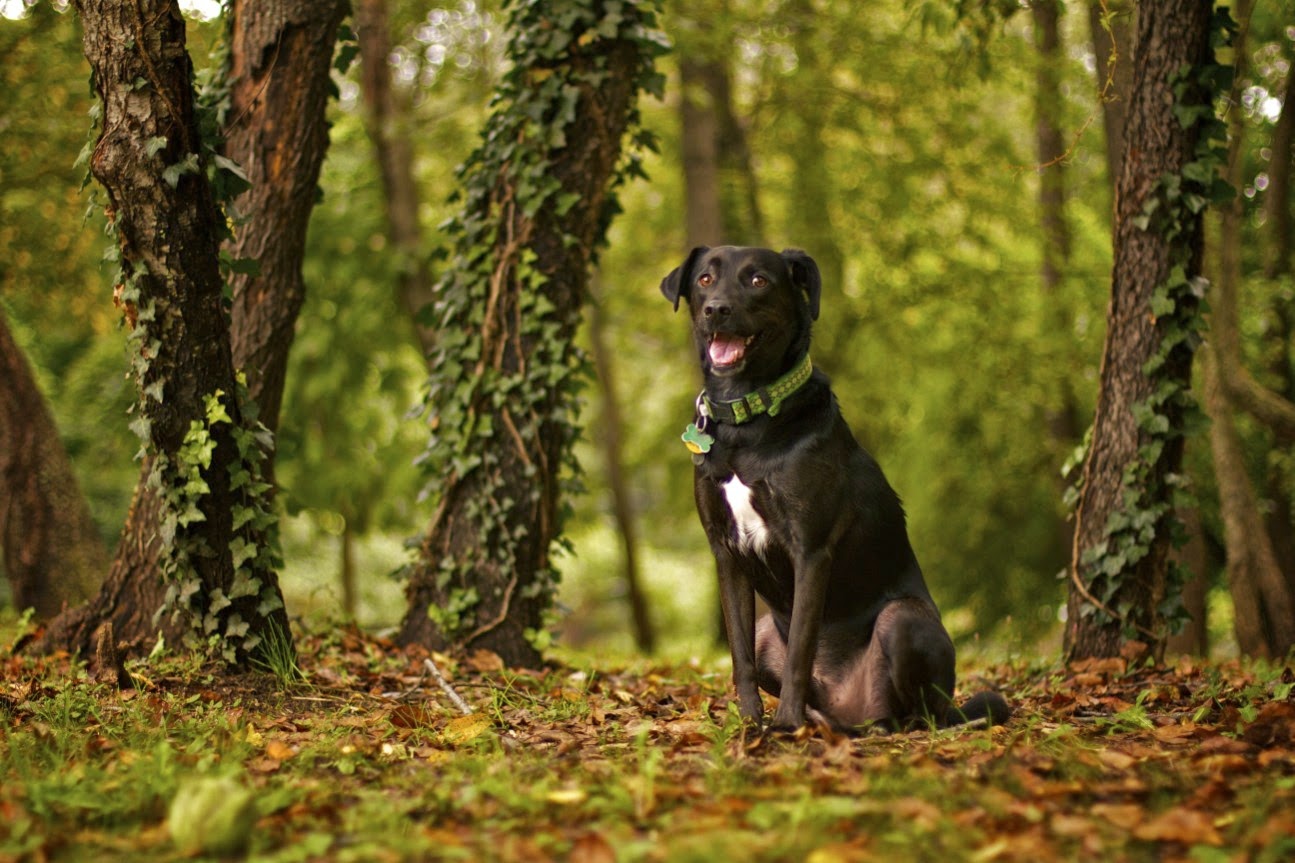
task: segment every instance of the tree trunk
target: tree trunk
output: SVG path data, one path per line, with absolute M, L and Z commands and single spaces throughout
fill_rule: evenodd
M 590 340 L 602 408 L 599 439 L 601 444 L 615 523 L 622 542 L 624 580 L 630 607 L 632 628 L 636 645 L 643 653 L 652 653 L 656 645 L 656 634 L 651 620 L 649 604 L 642 587 L 638 558 L 638 531 L 630 493 L 624 477 L 622 444 L 623 426 L 615 383 L 615 369 L 612 354 L 606 344 L 604 320 L 597 289 L 590 307 Z
M 132 5 L 96 0 L 78 2 L 84 30 L 84 47 L 104 109 L 102 131 L 91 160 L 91 171 L 108 193 L 109 212 L 120 241 L 123 280 L 116 289 L 136 348 L 135 373 L 140 392 L 136 426 L 145 442 L 146 462 L 109 578 L 92 602 L 55 621 L 41 646 L 90 651 L 98 626 L 111 620 L 116 636 L 136 650 L 159 630 L 153 618 L 163 596 L 172 614 L 163 624 L 173 635 L 182 617 L 197 645 L 216 635 L 225 660 L 243 667 L 266 638 L 290 632 L 274 570 L 277 561 L 268 537 L 275 524 L 260 476 L 261 446 L 251 420 L 244 416 L 223 303 L 218 245 L 226 224 L 208 181 L 197 120 L 183 18 L 173 0 L 140 0 Z M 280 173 L 290 164 L 283 152 L 264 155 Z
M 342 609 L 346 619 L 354 621 L 358 606 L 357 595 L 357 567 L 355 557 L 355 530 L 350 519 L 343 519 L 343 531 L 340 537 L 340 583 L 342 595 Z
M 1036 132 L 1036 152 L 1040 169 L 1039 204 L 1043 241 L 1041 280 L 1045 295 L 1054 297 L 1060 289 L 1064 273 L 1068 266 L 1071 246 L 1069 229 L 1065 216 L 1066 191 L 1064 158 L 1067 151 L 1059 119 L 1062 101 L 1060 74 L 1065 59 L 1061 52 L 1060 31 L 1061 0 L 1036 0 L 1031 6 L 1037 55 L 1035 102 Z
M 1171 656 L 1185 654 L 1204 657 L 1209 655 L 1208 600 L 1211 567 L 1209 551 L 1206 541 L 1199 510 L 1193 506 L 1179 511 L 1187 537 L 1186 543 L 1180 548 L 1171 551 L 1171 559 L 1191 574 L 1182 591 L 1182 604 L 1189 618 L 1180 631 L 1169 636 L 1166 645 L 1166 654 Z
M 1123 150 L 1126 109 L 1132 89 L 1133 65 L 1133 38 L 1136 9 L 1130 0 L 1090 0 L 1088 8 L 1091 39 L 1097 66 L 1098 89 L 1100 94 L 1105 132 L 1105 149 L 1107 172 L 1112 190 L 1118 181 Z
M 85 657 L 92 656 L 96 646 L 96 632 L 109 623 L 124 655 L 146 653 L 159 635 L 170 645 L 180 644 L 187 629 L 185 622 L 171 615 L 162 615 L 167 589 L 160 573 L 161 550 L 157 529 L 163 518 L 161 500 L 150 484 L 154 463 L 152 457 L 146 457 L 108 574 L 99 591 L 88 602 L 68 609 L 51 621 L 44 635 L 33 649 L 45 653 L 60 649 Z
M 1161 177 L 1179 174 L 1196 156 L 1199 123 L 1183 128 L 1174 112 L 1176 98 L 1171 83 L 1184 68 L 1196 71 L 1212 60 L 1210 37 L 1212 4 L 1191 0 L 1169 0 L 1140 7 L 1133 82 L 1117 198 L 1114 269 L 1099 394 L 1091 446 L 1085 461 L 1072 558 L 1065 647 L 1070 658 L 1118 655 L 1128 640 L 1141 640 L 1155 652 L 1162 648 L 1166 634 L 1160 606 L 1175 594 L 1167 576 L 1174 484 L 1181 461 L 1191 367 L 1201 253 L 1200 213 L 1188 213 L 1161 185 Z M 1212 118 L 1212 93 L 1188 92 L 1182 98 L 1207 105 Z M 1152 305 L 1158 289 L 1169 292 L 1170 309 Z M 1159 202 L 1151 221 L 1141 222 L 1151 201 Z
M 747 134 L 734 109 L 730 66 L 726 58 L 734 52 L 731 32 L 712 23 L 680 28 L 680 32 L 689 34 L 678 48 L 681 85 L 680 108 L 685 183 L 687 246 L 727 243 L 749 245 L 763 243 L 764 228 Z
M 1103 114 L 1106 168 L 1112 200 L 1120 173 L 1120 164 L 1124 143 L 1125 109 L 1130 99 L 1132 84 L 1132 39 L 1137 8 L 1125 0 L 1092 0 L 1088 7 L 1091 42 L 1097 62 L 1097 83 Z M 1187 528 L 1187 545 L 1171 558 L 1190 574 L 1182 595 L 1184 609 L 1190 618 L 1181 632 L 1169 637 L 1167 647 L 1168 653 L 1208 655 L 1208 593 L 1212 581 L 1208 551 L 1199 511 L 1193 506 L 1179 512 L 1178 517 Z M 1072 443 L 1077 441 L 1080 432 L 1073 394 L 1068 392 Z M 1066 548 L 1073 546 L 1073 525 L 1068 523 Z M 1049 162 L 1041 156 L 1041 163 Z
M 1245 655 L 1275 658 L 1283 658 L 1295 643 L 1295 599 L 1285 581 L 1264 525 L 1263 515 L 1247 472 L 1244 448 L 1231 414 L 1230 406 L 1219 385 L 1215 362 L 1205 362 L 1207 407 L 1211 417 L 1211 440 L 1227 554 L 1228 583 L 1234 606 L 1234 626 L 1239 648 Z
M 1031 5 L 1035 46 L 1037 55 L 1035 91 L 1036 153 L 1039 175 L 1039 214 L 1042 237 L 1040 285 L 1049 330 L 1057 333 L 1069 331 L 1073 325 L 1064 312 L 1065 304 L 1061 298 L 1065 275 L 1070 266 L 1071 236 L 1066 216 L 1066 145 L 1061 124 L 1062 94 L 1060 78 L 1065 59 L 1062 51 L 1060 31 L 1061 0 L 1040 0 Z M 1065 375 L 1057 374 L 1052 383 L 1053 402 L 1045 408 L 1044 417 L 1051 441 L 1055 463 L 1061 463 L 1080 441 L 1082 434 L 1074 395 Z M 1057 517 L 1056 533 L 1062 550 L 1073 546 L 1073 523 L 1068 519 Z M 1057 474 L 1058 494 L 1064 498 L 1070 480 Z M 1058 358 L 1054 367 L 1065 366 Z
M 1292 228 L 1292 201 L 1291 175 L 1295 160 L 1295 70 L 1288 69 L 1282 109 L 1271 140 L 1272 155 L 1268 167 L 1269 185 L 1265 192 L 1265 226 L 1269 239 L 1264 265 L 1264 275 L 1271 283 L 1288 278 L 1292 271 L 1292 248 L 1295 238 Z M 1269 465 L 1264 494 L 1270 503 L 1266 524 L 1277 557 L 1291 590 L 1295 592 L 1295 508 L 1284 472 L 1279 466 Z M 1295 378 L 1292 374 L 1292 318 L 1295 314 L 1295 303 L 1287 293 L 1278 293 L 1271 301 L 1269 316 L 1271 324 L 1266 341 L 1269 348 L 1268 367 L 1274 381 L 1274 390 L 1288 402 L 1295 401 Z M 1276 433 L 1275 446 L 1288 450 L 1295 446 L 1295 435 Z
M 358 0 L 355 16 L 361 59 L 361 81 L 366 129 L 373 144 L 381 175 L 389 234 L 393 251 L 398 260 L 398 299 L 413 325 L 415 335 L 424 357 L 430 355 L 434 342 L 434 329 L 422 320 L 433 299 L 431 279 L 418 211 L 419 197 L 414 172 L 413 148 L 408 127 L 410 112 L 406 99 L 399 99 L 391 81 L 390 40 L 386 0 Z
M 48 407 L 37 386 L 32 370 L 13 338 L 0 309 L 0 548 L 3 573 L 9 582 L 14 606 L 20 610 L 32 607 L 38 620 L 50 620 L 68 605 L 75 605 L 92 596 L 107 571 L 108 557 Z
M 683 54 L 679 59 L 680 91 L 681 153 L 684 178 L 685 214 L 685 247 L 701 245 L 712 246 L 725 244 L 726 237 L 720 190 L 717 110 L 704 73 L 704 63 Z
M 842 295 L 844 287 L 845 254 L 837 240 L 838 234 L 832 220 L 833 203 L 839 185 L 832 173 L 831 157 L 822 133 L 832 115 L 834 61 L 832 45 L 834 34 L 829 31 L 811 0 L 795 0 L 785 6 L 785 20 L 791 31 L 791 43 L 798 57 L 797 70 L 786 82 L 798 93 L 811 95 L 800 111 L 785 113 L 781 122 L 790 123 L 795 157 L 792 162 L 793 178 L 787 228 L 788 236 L 811 251 L 819 267 L 825 296 Z M 838 364 L 828 353 L 829 343 L 816 344 L 815 358 L 822 356 L 828 369 Z M 798 100 L 793 96 L 786 101 L 793 104 Z
M 256 273 L 235 272 L 231 278 L 233 297 L 231 318 L 234 366 L 247 374 L 248 394 L 260 412 L 256 418 L 272 431 L 277 430 L 289 352 L 305 291 L 301 269 L 310 215 L 318 193 L 318 176 L 328 144 L 327 104 L 333 87 L 330 71 L 338 27 L 350 8 L 345 0 L 234 0 L 230 8 L 231 54 L 229 74 L 232 87 L 224 154 L 241 167 L 251 185 L 231 205 L 246 222 L 237 227 L 226 249 L 232 258 L 256 261 Z
M 638 90 L 651 84 L 651 62 L 658 50 L 645 35 L 653 27 L 647 6 L 573 2 L 511 5 L 509 55 L 514 67 L 500 88 L 480 146 L 462 173 L 464 207 L 453 226 L 457 246 L 438 289 L 439 335 L 433 357 L 428 399 L 433 416 L 427 468 L 436 487 L 436 509 L 410 574 L 401 641 L 434 647 L 469 646 L 494 650 L 509 666 L 536 666 L 556 583 L 549 556 L 561 529 L 563 472 L 574 469 L 571 451 L 577 432 L 571 415 L 578 372 L 573 340 L 587 290 L 588 272 L 615 208 L 609 187 L 621 177 L 622 137 L 635 121 Z

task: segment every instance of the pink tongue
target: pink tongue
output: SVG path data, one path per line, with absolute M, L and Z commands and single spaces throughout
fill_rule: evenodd
M 745 340 L 741 337 L 729 335 L 715 335 L 710 343 L 709 348 L 709 356 L 714 365 L 731 365 L 738 362 L 743 358 L 745 349 Z

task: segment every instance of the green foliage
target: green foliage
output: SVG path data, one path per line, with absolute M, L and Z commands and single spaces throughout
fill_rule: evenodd
M 271 619 L 267 624 L 262 642 L 253 664 L 274 676 L 284 689 L 306 683 L 307 675 L 298 663 L 298 657 L 290 631 L 280 626 L 277 620 Z
M 193 420 L 180 448 L 173 455 L 153 450 L 153 471 L 148 480 L 165 502 L 158 533 L 162 543 L 161 574 L 168 584 L 166 609 L 189 619 L 195 638 L 191 646 L 209 643 L 213 636 L 223 658 L 231 664 L 250 654 L 263 642 L 262 627 L 254 628 L 238 611 L 226 612 L 239 598 L 256 597 L 255 614 L 266 619 L 283 605 L 273 578 L 268 578 L 281 564 L 277 540 L 277 519 L 268 495 L 272 487 L 263 478 L 263 467 L 273 439 L 267 429 L 248 420 L 236 426 L 228 410 L 229 397 L 219 390 L 205 397 L 206 410 L 202 420 Z M 194 558 L 213 554 L 202 539 L 185 530 L 191 525 L 208 519 L 205 509 L 212 491 L 206 479 L 212 469 L 217 436 L 230 435 L 239 455 L 228 466 L 231 496 L 232 535 L 229 548 L 234 570 L 228 587 L 204 585 L 198 575 Z M 246 407 L 249 401 L 240 375 L 238 401 Z
M 1146 399 L 1130 406 L 1143 442 L 1134 461 L 1124 467 L 1122 506 L 1110 513 L 1101 542 L 1083 551 L 1081 576 L 1089 593 L 1081 613 L 1103 622 L 1120 620 L 1130 637 L 1156 636 L 1134 621 L 1129 601 L 1123 598 L 1124 580 L 1150 551 L 1157 535 L 1168 529 L 1176 545 L 1186 540 L 1176 513 L 1190 503 L 1186 476 L 1159 468 L 1166 447 L 1203 426 L 1203 416 L 1190 389 L 1190 380 L 1166 373 L 1169 363 L 1192 357 L 1202 340 L 1205 327 L 1203 302 L 1208 282 L 1202 275 L 1190 275 L 1198 253 L 1189 234 L 1207 206 L 1226 202 L 1236 193 L 1221 175 L 1227 159 L 1225 123 L 1216 115 L 1216 105 L 1232 84 L 1232 66 L 1214 62 L 1182 68 L 1172 81 L 1175 117 L 1182 128 L 1196 135 L 1195 156 L 1176 174 L 1162 176 L 1134 223 L 1139 229 L 1160 235 L 1169 245 L 1172 266 L 1167 280 L 1156 287 L 1150 302 L 1160 344 L 1142 371 L 1156 386 Z M 1188 573 L 1171 564 L 1164 605 L 1157 613 L 1173 633 L 1187 620 L 1181 604 L 1181 589 Z M 1216 44 L 1229 44 L 1236 27 L 1225 9 L 1216 11 L 1211 25 Z
M 511 434 L 524 452 L 541 453 L 541 427 L 556 431 L 558 460 L 546 470 L 567 472 L 566 492 L 575 491 L 580 470 L 572 451 L 579 432 L 574 422 L 587 365 L 570 340 L 573 308 L 559 306 L 549 273 L 526 237 L 513 234 L 539 218 L 560 221 L 577 202 L 554 171 L 554 153 L 566 146 L 582 90 L 599 87 L 606 78 L 609 46 L 623 40 L 633 44 L 640 59 L 633 90 L 659 93 L 662 82 L 651 61 L 663 48 L 653 25 L 652 4 L 575 0 L 562 4 L 507 3 L 510 69 L 497 88 L 480 144 L 458 171 L 460 211 L 441 227 L 450 244 L 429 319 L 438 329 L 438 340 L 427 363 L 430 371 L 425 401 L 431 415 L 431 437 L 422 461 L 434 502 L 470 476 L 477 483 L 468 512 L 476 536 L 459 555 L 438 560 L 438 588 L 458 597 L 453 607 L 430 611 L 452 640 L 465 611 L 476 603 L 469 586 L 478 567 L 514 572 L 519 543 L 541 525 L 519 524 L 511 513 L 543 510 L 544 482 L 535 463 L 526 465 L 527 476 L 534 478 L 524 500 L 513 499 L 500 470 L 502 452 L 512 449 Z M 498 315 L 505 283 L 516 286 L 514 337 L 524 355 L 503 363 Z M 611 187 L 641 173 L 640 154 L 632 149 Z M 550 596 L 557 579 L 551 568 L 527 587 L 533 596 Z M 599 239 L 620 205 L 610 194 L 599 216 Z M 630 132 L 639 148 L 651 144 L 644 132 Z M 550 534 L 561 537 L 561 512 Z M 564 245 L 580 241 L 567 235 Z

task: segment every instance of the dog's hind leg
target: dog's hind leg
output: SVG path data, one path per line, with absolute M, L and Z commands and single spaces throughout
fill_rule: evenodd
M 843 666 L 828 685 L 829 699 L 826 711 L 836 724 L 851 727 L 879 721 L 896 728 L 926 716 L 942 724 L 951 708 L 951 696 L 955 682 L 953 645 L 933 608 L 921 599 L 900 599 L 888 603 L 878 615 L 869 644 L 849 665 Z
M 890 683 L 896 697 L 896 718 L 902 720 L 932 719 L 939 724 L 944 724 L 951 709 L 955 682 L 955 651 L 952 641 L 933 610 L 923 604 L 896 602 L 887 607 L 886 611 L 895 610 L 884 626 L 879 618 L 877 637 L 881 638 L 889 663 Z
M 754 639 L 756 658 L 757 681 L 760 688 L 776 697 L 780 692 L 782 676 L 786 661 L 786 645 L 774 622 L 771 614 L 765 614 L 756 622 Z

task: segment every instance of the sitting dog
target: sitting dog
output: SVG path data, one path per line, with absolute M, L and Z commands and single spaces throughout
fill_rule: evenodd
M 724 246 L 696 248 L 661 284 L 661 291 L 676 307 L 686 300 L 704 381 L 694 420 L 682 437 L 693 454 L 696 505 L 717 565 L 722 606 L 733 662 L 733 673 L 741 715 L 758 725 L 763 715 L 758 686 L 779 698 L 772 726 L 786 731 L 820 718 L 841 731 L 876 722 L 894 728 L 928 720 L 943 725 L 986 718 L 999 723 L 1010 713 L 1006 701 L 995 692 L 980 693 L 958 708 L 951 700 L 955 684 L 955 652 L 910 546 L 901 504 L 873 457 L 859 445 L 842 417 L 826 376 L 812 366 L 809 354 L 811 324 L 819 314 L 821 279 L 816 263 L 803 251 Z M 766 601 L 771 612 L 755 621 L 755 593 Z

